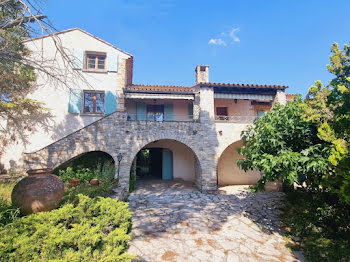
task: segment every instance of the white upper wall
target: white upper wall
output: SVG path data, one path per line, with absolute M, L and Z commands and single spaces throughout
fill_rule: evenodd
M 73 114 L 68 112 L 70 89 L 110 91 L 117 92 L 125 87 L 126 81 L 126 60 L 132 56 L 85 32 L 79 29 L 70 29 L 57 34 L 55 38 L 58 44 L 63 48 L 71 60 L 75 49 L 106 53 L 107 59 L 110 54 L 118 58 L 118 68 L 117 72 L 89 72 L 79 69 L 72 69 L 70 65 L 62 59 L 62 55 L 58 52 L 53 38 L 49 37 L 43 37 L 25 41 L 25 45 L 31 51 L 30 58 L 45 68 L 49 73 L 57 76 L 57 79 L 53 78 L 42 72 L 37 72 L 37 78 L 35 88 L 27 97 L 45 103 L 45 107 L 48 108 L 52 117 L 48 119 L 45 128 L 41 128 L 28 136 L 29 143 L 25 146 L 20 143 L 12 145 L 8 147 L 6 153 L 2 155 L 2 162 L 6 168 L 16 167 L 22 165 L 21 160 L 23 152 L 33 152 L 101 118 L 104 115 L 80 114 Z

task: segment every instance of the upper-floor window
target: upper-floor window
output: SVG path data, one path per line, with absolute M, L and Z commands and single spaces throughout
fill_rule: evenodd
M 104 53 L 98 53 L 90 52 L 86 52 L 86 69 L 93 70 L 105 70 L 106 68 L 106 54 Z
M 147 105 L 147 120 L 152 121 L 163 121 L 164 119 L 164 105 Z
M 84 103 L 83 112 L 86 113 L 104 113 L 104 111 L 105 105 L 104 107 L 105 101 L 105 94 L 104 92 L 92 91 L 84 91 Z

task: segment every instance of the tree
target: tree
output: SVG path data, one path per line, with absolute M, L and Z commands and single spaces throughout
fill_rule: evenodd
M 350 46 L 344 44 L 344 50 L 340 50 L 338 44 L 334 43 L 331 48 L 332 55 L 328 67 L 328 71 L 336 76 L 330 83 L 323 88 L 320 82 L 316 83 L 317 87 L 310 87 L 308 94 L 308 98 L 305 102 L 304 108 L 306 109 L 305 118 L 313 122 L 318 127 L 318 136 L 323 142 L 331 145 L 331 152 L 329 158 L 331 165 L 332 172 L 328 173 L 324 180 L 323 186 L 329 190 L 337 193 L 345 200 L 350 203 L 350 140 L 350 88 Z M 313 117 L 321 114 L 324 117 Z M 325 114 L 326 110 L 330 114 Z
M 334 43 L 331 49 L 332 54 L 328 68 L 329 72 L 334 74 L 335 78 L 325 87 L 320 81 L 316 81 L 314 86 L 311 86 L 305 100 L 298 98 L 294 102 L 289 102 L 286 106 L 276 105 L 271 112 L 256 121 L 255 126 L 242 133 L 244 145 L 239 151 L 247 157 L 237 163 L 245 170 L 254 169 L 264 172 L 258 184 L 258 188 L 262 189 L 264 184 L 268 181 L 273 181 L 280 178 L 284 181 L 301 183 L 305 181 L 307 189 L 315 191 L 325 191 L 337 193 L 342 200 L 350 204 L 350 66 L 350 46 L 345 45 L 344 50 L 340 50 L 338 44 Z
M 12 0 L 1 4 L 0 9 L 0 23 L 2 27 L 0 30 L 0 89 L 1 98 L 0 105 L 0 113 L 1 123 L 0 136 L 2 148 L 7 145 L 9 140 L 15 140 L 19 137 L 24 138 L 24 131 L 32 128 L 34 120 L 45 112 L 43 104 L 37 101 L 25 98 L 32 89 L 35 78 L 34 68 L 29 63 L 25 63 L 25 58 L 29 53 L 22 41 L 29 36 L 27 24 L 21 21 L 22 13 L 24 8 L 23 4 L 18 1 Z
M 1 153 L 9 142 L 21 140 L 23 143 L 27 143 L 27 138 L 37 127 L 46 127 L 50 116 L 49 112 L 45 107 L 44 103 L 28 98 L 28 94 L 37 88 L 35 80 L 38 74 L 43 74 L 48 77 L 48 81 L 56 81 L 68 86 L 67 76 L 73 79 L 81 79 L 82 75 L 78 71 L 71 70 L 73 77 L 58 67 L 56 61 L 48 60 L 44 57 L 32 57 L 29 50 L 26 47 L 23 41 L 33 36 L 37 36 L 44 33 L 48 34 L 55 44 L 57 57 L 52 60 L 59 60 L 64 63 L 64 68 L 72 69 L 72 59 L 66 52 L 59 39 L 54 33 L 55 29 L 47 18 L 40 13 L 39 3 L 35 0 L 0 0 L 0 111 L 0 147 Z
M 276 104 L 271 112 L 268 113 L 254 122 L 254 126 L 250 126 L 247 130 L 242 133 L 243 145 L 238 151 L 246 157 L 237 162 L 245 171 L 250 170 L 258 170 L 262 172 L 263 176 L 259 181 L 257 187 L 259 190 L 263 190 L 265 183 L 269 181 L 273 181 L 281 178 L 291 184 L 295 182 L 299 184 L 306 182 L 308 189 L 318 191 L 322 177 L 328 170 L 328 154 L 329 150 L 317 136 L 317 129 L 313 124 L 303 118 L 305 112 L 301 105 L 303 101 L 299 98 L 292 102 L 288 102 L 286 106 Z

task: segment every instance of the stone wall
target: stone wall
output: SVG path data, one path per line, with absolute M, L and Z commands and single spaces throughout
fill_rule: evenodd
M 203 191 L 207 191 L 216 190 L 216 167 L 215 150 L 218 146 L 216 138 L 215 127 L 209 124 L 204 124 L 193 122 L 164 122 L 130 121 L 126 120 L 126 113 L 116 112 L 99 120 L 82 129 L 77 131 L 34 153 L 25 154 L 26 169 L 50 168 L 54 168 L 74 157 L 78 156 L 83 153 L 93 151 L 102 151 L 108 153 L 114 158 L 116 163 L 118 153 L 122 153 L 123 157 L 120 166 L 120 183 L 122 187 L 128 188 L 130 170 L 132 162 L 137 154 L 143 147 L 152 142 L 162 139 L 169 139 L 178 141 L 186 145 L 193 151 L 195 156 L 198 161 L 196 170 L 202 170 L 199 175 L 197 171 L 196 178 L 200 175 L 201 187 Z

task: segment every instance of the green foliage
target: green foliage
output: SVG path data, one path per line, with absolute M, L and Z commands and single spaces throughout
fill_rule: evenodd
M 131 213 L 127 207 L 127 203 L 118 201 L 108 198 L 99 197 L 92 199 L 86 196 L 79 195 L 79 201 L 76 205 L 68 204 L 56 210 L 34 214 L 19 219 L 0 229 L 0 260 L 3 261 L 132 261 L 132 256 L 126 253 L 128 248 L 128 242 L 130 239 L 129 233 L 131 228 Z
M 350 226 L 349 222 L 350 212 L 350 206 L 339 201 L 338 195 L 333 193 L 325 192 L 315 194 L 299 190 L 287 193 L 285 200 L 284 213 L 281 218 L 283 223 L 292 230 L 286 233 L 298 240 L 296 245 L 302 248 L 307 261 L 350 261 Z
M 238 151 L 246 158 L 238 160 L 238 164 L 245 170 L 258 170 L 263 172 L 263 176 L 258 183 L 258 189 L 263 190 L 265 183 L 269 181 L 273 181 L 281 178 L 291 184 L 294 182 L 300 183 L 305 182 L 310 190 L 319 190 L 319 186 L 322 178 L 328 171 L 328 154 L 329 150 L 327 146 L 322 144 L 320 139 L 317 136 L 317 130 L 315 126 L 303 118 L 304 110 L 301 105 L 302 100 L 298 97 L 295 101 L 289 102 L 285 107 L 278 104 L 274 106 L 273 110 L 255 121 L 253 126 L 250 127 L 242 133 L 243 145 Z
M 58 170 L 58 176 L 65 182 L 70 182 L 68 181 L 75 178 L 80 179 L 81 182 L 89 182 L 91 179 L 96 178 L 103 184 L 101 185 L 106 185 L 111 183 L 114 177 L 115 173 L 115 168 L 113 164 L 109 162 L 104 162 L 103 164 L 101 163 L 97 163 L 97 166 L 93 168 L 88 168 L 80 166 L 72 167 L 68 167 L 64 170 Z
M 5 147 L 11 141 L 19 139 L 26 143 L 26 135 L 25 131 L 30 131 L 38 124 L 44 122 L 44 118 L 48 116 L 47 112 L 42 103 L 25 97 L 33 88 L 36 77 L 33 68 L 28 61 L 29 52 L 23 42 L 29 35 L 29 28 L 28 24 L 22 23 L 4 29 L 0 29 L 0 94 L 0 112 L 2 119 L 5 123 L 0 130 L 0 146 Z M 5 24 L 18 19 L 20 22 L 26 12 L 26 7 L 19 1 L 12 0 L 3 2 L 0 6 L 0 23 Z
M 0 182 L 0 197 L 7 201 L 7 203 L 11 203 L 11 195 L 14 185 L 15 187 L 16 181 L 7 181 L 5 182 Z
M 92 186 L 88 184 L 81 184 L 75 187 L 68 188 L 65 192 L 60 205 L 62 206 L 66 204 L 77 204 L 79 200 L 78 195 L 82 194 L 91 198 L 94 198 L 99 196 L 106 197 L 110 193 L 111 183 L 107 186 Z
M 67 167 L 67 169 L 65 170 L 60 170 L 59 172 L 59 176 L 62 180 L 64 182 L 68 182 L 72 179 L 80 179 L 81 182 L 88 182 L 92 179 L 95 178 L 95 174 L 94 173 L 91 169 L 87 168 L 79 167 L 75 170 L 71 167 Z
M 0 196 L 0 228 L 5 225 L 10 223 L 17 219 L 20 215 L 20 210 L 17 208 L 12 206 L 8 203 L 7 199 L 5 199 Z

